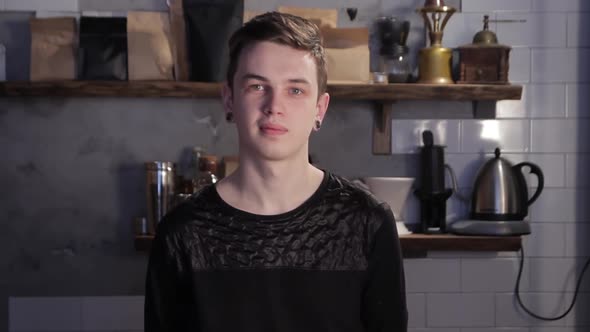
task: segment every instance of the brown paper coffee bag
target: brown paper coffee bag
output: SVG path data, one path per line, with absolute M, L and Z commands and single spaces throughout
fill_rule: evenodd
M 279 6 L 278 8 L 278 12 L 290 14 L 302 17 L 311 21 L 315 23 L 318 27 L 323 28 L 336 28 L 338 20 L 338 9 L 330 9 L 308 8 L 301 7 Z
M 74 17 L 63 18 L 30 18 L 31 40 L 31 50 L 30 77 L 31 81 L 62 80 L 74 80 L 76 76 L 75 46 L 76 36 L 76 21 Z
M 370 76 L 370 63 L 369 36 L 368 28 L 346 28 L 336 29 L 324 28 L 322 32 L 327 61 L 328 73 L 328 82 L 333 84 L 342 83 L 368 83 Z
M 183 0 L 170 0 L 169 14 L 170 18 L 171 36 L 171 40 L 174 63 L 174 76 L 177 81 L 189 81 L 189 77 L 190 71 L 187 38 L 185 17 L 184 12 Z
M 167 14 L 158 12 L 129 12 L 127 16 L 127 21 L 128 63 L 128 70 L 129 80 L 174 80 L 173 72 L 174 66 L 171 44 L 170 22 Z
M 243 22 L 244 24 L 251 20 L 253 18 L 259 15 L 264 13 L 265 12 L 257 11 L 244 10 L 243 17 Z

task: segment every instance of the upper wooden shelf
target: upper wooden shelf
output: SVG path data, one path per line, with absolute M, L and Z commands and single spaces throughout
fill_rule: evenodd
M 493 251 L 518 251 L 521 247 L 522 241 L 520 236 L 510 236 L 506 237 L 494 236 L 462 236 L 447 234 L 409 234 L 400 236 L 400 243 L 404 257 L 425 257 L 428 251 L 471 251 L 486 252 Z M 136 236 L 134 245 L 137 251 L 149 251 L 153 238 L 152 234 L 143 236 Z
M 375 102 L 377 107 L 373 123 L 373 138 L 372 149 L 374 154 L 386 155 L 391 153 L 391 123 L 393 107 L 391 102 L 399 100 L 436 100 L 459 101 L 472 101 L 475 107 L 477 101 L 520 100 L 522 93 L 522 86 L 517 85 L 469 84 L 454 84 L 444 85 L 408 83 L 406 84 L 328 84 L 328 90 L 333 100 L 362 100 Z M 37 82 L 19 81 L 21 82 L 0 82 L 0 97 L 125 97 L 148 98 L 164 97 L 175 98 L 203 98 L 216 99 L 220 98 L 221 84 L 217 83 L 166 81 L 71 81 Z
M 164 97 L 189 98 L 220 98 L 220 83 L 185 82 L 169 81 L 71 81 L 37 82 L 20 81 L 16 82 L 0 82 L 0 97 L 32 97 L 36 96 L 53 97 Z M 407 83 L 409 84 L 330 84 L 327 88 L 333 99 L 354 100 L 388 101 L 401 100 L 449 100 L 466 101 L 489 100 L 517 100 L 521 98 L 522 86 L 514 85 L 466 85 L 460 84 L 442 85 Z

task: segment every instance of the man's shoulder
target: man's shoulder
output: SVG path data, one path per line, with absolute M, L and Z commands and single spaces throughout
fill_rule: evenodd
M 186 228 L 192 221 L 205 215 L 215 213 L 215 210 L 220 208 L 214 194 L 214 185 L 208 185 L 192 195 L 182 202 L 177 204 L 173 209 L 164 216 L 158 225 L 158 232 L 173 233 L 180 231 Z
M 372 210 L 376 209 L 380 210 L 389 208 L 386 203 L 380 200 L 372 193 L 369 190 L 360 180 L 349 179 L 335 174 L 329 173 L 329 179 L 328 192 L 337 199 L 339 198 L 346 201 L 356 203 L 360 208 L 364 208 Z
M 328 189 L 328 196 L 332 197 L 330 205 L 339 206 L 341 212 L 345 214 L 354 214 L 362 217 L 363 223 L 369 230 L 369 235 L 373 235 L 380 227 L 384 222 L 391 223 L 395 221 L 392 211 L 388 204 L 382 201 L 369 191 L 369 189 L 361 181 L 348 179 L 340 176 L 331 174 Z

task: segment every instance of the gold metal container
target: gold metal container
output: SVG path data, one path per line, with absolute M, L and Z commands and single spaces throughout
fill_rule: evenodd
M 453 84 L 451 72 L 451 65 L 452 51 L 450 48 L 436 47 L 427 47 L 429 48 L 424 48 L 419 51 L 419 78 L 418 83 L 433 84 Z
M 425 5 L 417 10 L 422 16 L 428 30 L 431 46 L 421 49 L 419 53 L 419 74 L 418 83 L 437 84 L 453 84 L 451 68 L 452 49 L 442 47 L 443 30 L 456 9 L 450 6 L 446 6 L 442 0 L 432 1 L 434 0 L 426 0 Z

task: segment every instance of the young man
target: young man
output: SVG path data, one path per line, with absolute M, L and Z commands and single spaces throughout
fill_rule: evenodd
M 230 62 L 226 84 L 221 95 L 228 120 L 235 122 L 239 136 L 239 167 L 235 172 L 215 185 L 206 187 L 172 212 L 159 224 L 153 245 L 148 268 L 145 311 L 145 331 L 254 332 L 352 332 L 371 331 L 406 332 L 407 322 L 404 277 L 399 242 L 392 213 L 389 207 L 344 179 L 312 166 L 308 161 L 308 142 L 311 130 L 319 130 L 327 110 L 330 96 L 326 93 L 326 64 L 318 28 L 308 21 L 288 14 L 268 13 L 254 18 L 233 35 L 230 41 Z

